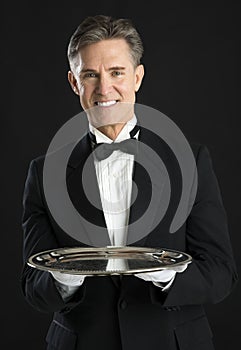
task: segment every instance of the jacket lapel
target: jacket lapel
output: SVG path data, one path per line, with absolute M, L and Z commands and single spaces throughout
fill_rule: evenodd
M 132 202 L 133 204 L 130 209 L 129 230 L 128 228 L 127 244 L 129 245 L 144 246 L 148 235 L 153 229 L 155 226 L 155 217 L 164 216 L 168 206 L 170 194 L 170 184 L 166 162 L 168 162 L 168 156 L 166 150 L 162 147 L 162 143 L 157 139 L 155 139 L 152 133 L 142 128 L 140 132 L 140 139 L 138 155 L 135 160 L 133 176 L 133 181 L 137 186 L 133 186 L 132 195 Z M 136 187 L 138 189 L 138 193 L 136 196 Z
M 104 215 L 102 209 L 100 196 L 94 164 L 89 136 L 87 134 L 77 145 L 74 149 L 69 160 L 67 171 L 67 186 L 70 198 L 74 206 L 80 215 L 81 221 L 85 229 L 89 241 L 89 245 L 99 247 L 110 245 L 110 241 L 105 222 Z

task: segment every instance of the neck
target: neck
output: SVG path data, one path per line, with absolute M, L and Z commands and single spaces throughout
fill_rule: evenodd
M 108 125 L 99 127 L 98 130 L 104 134 L 104 135 L 113 140 L 115 140 L 125 125 L 127 123 L 117 123 L 119 124 Z

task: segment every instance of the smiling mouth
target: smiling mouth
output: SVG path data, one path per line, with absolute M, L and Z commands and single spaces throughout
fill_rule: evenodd
M 96 106 L 103 107 L 109 107 L 114 105 L 118 103 L 118 100 L 111 100 L 109 101 L 97 101 L 94 103 Z

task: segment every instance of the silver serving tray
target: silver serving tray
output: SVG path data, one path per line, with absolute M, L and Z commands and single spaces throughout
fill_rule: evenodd
M 192 259 L 190 255 L 183 252 L 173 250 L 137 247 L 127 246 L 123 247 L 109 246 L 111 247 L 91 248 L 93 247 L 83 248 L 78 247 L 70 248 L 65 248 L 49 250 L 41 252 L 30 257 L 28 261 L 28 265 L 40 270 L 53 271 L 58 271 L 64 273 L 82 275 L 110 275 L 131 274 L 156 271 L 167 269 L 171 269 L 175 266 L 181 266 L 192 261 Z

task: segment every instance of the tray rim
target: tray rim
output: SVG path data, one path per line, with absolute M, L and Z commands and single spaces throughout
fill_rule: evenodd
M 191 263 L 192 261 L 192 256 L 185 252 L 178 250 L 160 247 L 160 248 L 145 247 L 131 246 L 117 246 L 95 247 L 80 247 L 77 246 L 73 247 L 69 247 L 55 248 L 47 250 L 41 251 L 30 256 L 27 260 L 27 264 L 31 267 L 39 270 L 46 271 L 50 272 L 50 271 L 76 275 L 97 276 L 124 275 L 132 275 L 138 273 L 151 272 L 171 269 L 175 266 L 176 267 Z M 123 270 L 94 271 L 70 269 L 61 269 L 37 264 L 33 260 L 37 258 L 38 256 L 55 252 L 71 251 L 77 253 L 81 251 L 100 252 L 106 252 L 107 250 L 111 252 L 112 251 L 112 255 L 116 251 L 120 251 L 120 250 L 128 252 L 134 250 L 139 253 L 148 253 L 152 254 L 164 252 L 175 253 L 182 254 L 186 258 L 184 261 L 178 262 L 164 266 L 127 270 L 123 271 Z M 111 253 L 110 254 L 109 258 L 111 258 Z

